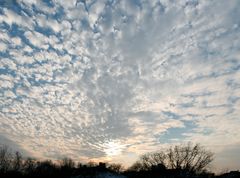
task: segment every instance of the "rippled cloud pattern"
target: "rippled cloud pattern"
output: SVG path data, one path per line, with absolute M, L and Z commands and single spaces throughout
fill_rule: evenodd
M 56 159 L 66 156 L 79 160 L 103 160 L 119 162 L 126 164 L 132 163 L 142 153 L 158 150 L 167 146 L 190 141 L 200 143 L 216 153 L 215 167 L 226 167 L 233 168 L 240 164 L 240 140 L 240 4 L 238 0 L 181 0 L 175 1 L 167 0 L 65 0 L 15 0 L 10 1 L 0 1 L 0 141 L 11 144 L 16 148 L 24 150 L 31 156 L 42 158 Z

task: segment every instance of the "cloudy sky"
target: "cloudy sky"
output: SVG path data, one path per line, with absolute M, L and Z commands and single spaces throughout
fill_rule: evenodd
M 237 169 L 240 164 L 240 23 L 240 4 L 238 0 L 87 0 L 16 0 L 0 0 L 0 142 L 22 151 L 27 155 L 39 158 L 57 159 L 66 156 L 82 161 L 95 160 L 102 160 L 118 162 L 128 165 L 135 161 L 140 154 L 165 148 L 171 145 L 188 142 L 199 143 L 215 152 L 215 161 L 212 168 L 225 169 Z

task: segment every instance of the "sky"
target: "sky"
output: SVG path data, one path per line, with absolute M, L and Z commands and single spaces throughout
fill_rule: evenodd
M 0 143 L 9 145 L 16 150 L 21 150 L 25 155 L 43 159 L 58 159 L 66 156 L 79 161 L 100 160 L 123 163 L 128 166 L 134 162 L 141 154 L 164 149 L 170 146 L 190 142 L 199 143 L 216 154 L 211 169 L 239 169 L 240 161 L 240 29 L 240 1 L 234 0 L 82 0 L 0 0 Z

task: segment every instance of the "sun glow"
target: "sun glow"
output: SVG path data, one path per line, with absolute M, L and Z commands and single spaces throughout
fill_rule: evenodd
M 103 144 L 104 149 L 104 153 L 105 152 L 107 156 L 115 156 L 121 154 L 121 153 L 125 147 L 126 146 L 122 144 L 118 141 L 110 140 L 108 141 Z

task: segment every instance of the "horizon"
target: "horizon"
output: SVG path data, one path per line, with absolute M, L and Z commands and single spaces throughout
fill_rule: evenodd
M 239 169 L 231 169 L 233 170 L 226 169 L 216 170 L 218 169 L 213 169 L 212 164 L 213 159 L 214 161 L 214 152 L 205 148 L 198 143 L 187 142 L 189 143 L 180 144 L 176 145 L 172 145 L 168 148 L 162 150 L 160 149 L 153 152 L 148 152 L 138 156 L 137 160 L 133 163 L 129 164 L 124 164 L 122 163 L 109 161 L 108 159 L 102 160 L 97 159 L 85 160 L 81 160 L 74 158 L 69 157 L 66 155 L 62 157 L 52 159 L 46 158 L 42 158 L 32 157 L 23 153 L 20 151 L 0 143 L 0 152 L 3 153 L 3 157 L 0 159 L 8 158 L 5 160 L 8 160 L 10 165 L 13 164 L 17 154 L 19 159 L 19 164 L 23 171 L 25 168 L 24 164 L 28 165 L 27 160 L 32 160 L 38 166 L 42 165 L 46 162 L 51 163 L 48 165 L 54 165 L 60 168 L 64 166 L 64 162 L 71 162 L 71 168 L 75 168 L 92 167 L 101 167 L 103 166 L 108 169 L 111 170 L 109 166 L 114 165 L 119 165 L 119 169 L 121 173 L 125 172 L 138 171 L 133 168 L 134 164 L 138 163 L 142 161 L 141 157 L 150 154 L 154 154 L 163 153 L 166 155 L 168 155 L 170 149 L 176 153 L 175 149 L 177 146 L 179 150 L 189 147 L 193 151 L 194 146 L 198 146 L 199 151 L 196 158 L 200 158 L 202 156 L 199 154 L 204 152 L 204 156 L 209 155 L 212 160 L 207 163 L 204 169 L 201 170 L 200 173 L 205 173 L 218 175 L 222 175 L 225 173 L 236 171 L 240 171 Z M 163 162 L 159 163 L 155 163 L 148 167 L 150 172 L 154 170 L 154 166 L 159 168 L 159 165 L 164 165 L 165 169 L 170 171 L 175 169 L 174 168 L 170 168 L 169 164 L 169 160 L 165 158 Z M 195 163 L 196 159 L 191 163 L 191 167 L 196 167 Z M 9 170 L 10 172 L 13 166 L 9 166 Z M 150 165 L 152 163 L 149 161 Z M 20 171 L 21 169 L 15 171 Z M 112 169 L 113 171 L 117 170 Z M 182 156 L 185 154 L 181 155 Z M 185 164 L 181 165 L 182 166 Z
M 215 153 L 215 157 L 211 170 L 215 172 L 220 172 L 224 170 L 239 170 L 240 160 L 240 42 L 240 4 L 238 0 L 214 0 L 210 1 L 196 0 L 183 0 L 179 1 L 163 0 L 148 1 L 144 0 L 68 0 L 1 0 L 0 6 L 0 143 L 20 152 L 27 156 L 51 160 L 67 157 L 84 162 L 97 161 L 121 163 L 127 167 L 136 161 L 142 154 L 165 149 L 173 145 L 185 144 L 189 142 L 198 143 Z

